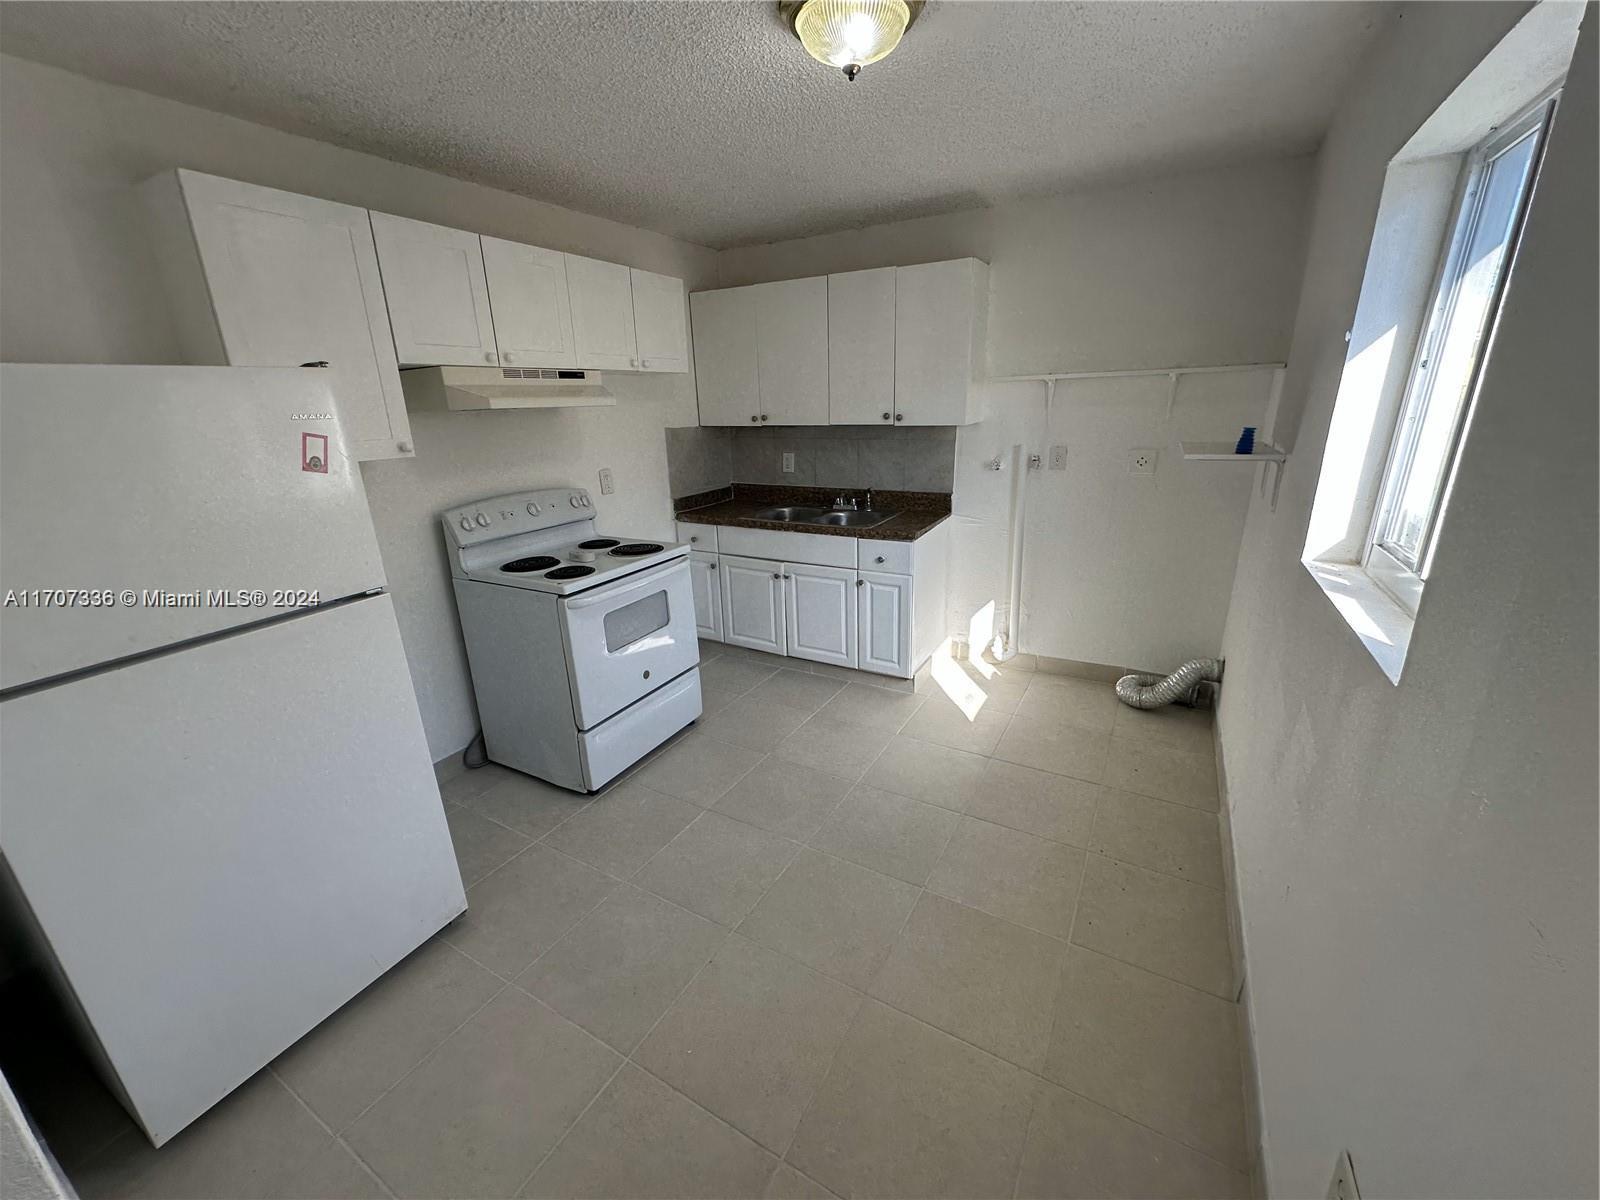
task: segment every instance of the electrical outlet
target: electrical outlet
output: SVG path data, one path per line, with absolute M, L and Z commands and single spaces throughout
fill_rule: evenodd
M 1063 445 L 1055 445 L 1050 448 L 1049 470 L 1064 470 L 1067 464 L 1067 447 Z
M 606 495 L 614 494 L 615 488 L 614 477 L 611 468 L 604 468 L 599 471 L 599 485 L 601 494 Z
M 1158 448 L 1152 447 L 1133 447 L 1130 453 L 1129 464 L 1130 473 L 1136 475 L 1155 475 L 1159 454 Z
M 781 470 L 785 473 L 793 473 L 795 469 L 795 455 L 791 452 L 784 452 L 782 455 L 782 461 Z
M 1348 1150 L 1342 1150 L 1336 1163 L 1335 1170 L 1327 1192 L 1327 1200 L 1359 1200 L 1359 1191 L 1357 1187 L 1352 1163 Z

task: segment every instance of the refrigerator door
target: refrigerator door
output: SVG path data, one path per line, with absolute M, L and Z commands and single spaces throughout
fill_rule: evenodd
M 6 700 L 0 706 L 0 788 L 6 802 L 0 848 L 133 1113 L 156 1145 L 162 1144 L 465 909 L 463 892 L 389 597 L 375 595 Z
M 0 690 L 279 616 L 296 607 L 379 589 L 386 583 L 358 468 L 345 452 L 325 371 L 286 368 L 147 367 L 0 364 L 0 509 L 5 515 L 5 537 L 0 542 L 0 596 L 5 598 L 4 636 L 0 640 Z

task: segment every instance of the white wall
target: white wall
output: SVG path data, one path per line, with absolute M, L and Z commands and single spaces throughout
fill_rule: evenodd
M 1484 380 L 1400 685 L 1391 685 L 1298 562 L 1387 161 L 1527 7 L 1522 5 L 1410 5 L 1353 85 L 1321 155 L 1309 256 L 1284 397 L 1284 425 L 1298 428 L 1277 512 L 1252 504 L 1225 638 L 1228 666 L 1219 719 L 1242 914 L 1248 997 L 1259 1067 L 1268 1186 L 1275 1196 L 1323 1195 L 1339 1148 L 1350 1148 L 1363 1193 L 1370 1196 L 1595 1196 L 1596 1171 L 1597 642 L 1597 392 L 1596 11 L 1591 5 Z
M 133 184 L 167 167 L 181 166 L 682 276 L 692 289 L 714 280 L 715 253 L 702 247 L 7 57 L 0 61 L 0 226 L 0 354 L 6 361 L 159 363 L 181 361 L 173 322 L 159 284 Z M 476 730 L 476 717 L 436 519 L 438 510 L 502 490 L 576 482 L 598 492 L 595 475 L 602 465 L 616 469 L 618 491 L 596 501 L 604 525 L 645 536 L 671 533 L 663 428 L 695 422 L 693 375 L 609 375 L 617 408 L 579 412 L 412 415 L 416 459 L 369 463 L 362 469 L 433 756 L 459 750 Z
M 1242 466 L 1179 462 L 1178 438 L 1233 439 L 1242 425 L 1264 423 L 1270 372 L 1184 377 L 1168 419 L 1168 378 L 1080 381 L 1059 385 L 1046 427 L 1043 384 L 994 384 L 985 388 L 986 419 L 961 429 L 958 440 L 949 632 L 965 637 L 971 619 L 992 604 L 997 626 L 1006 620 L 1012 443 L 1044 454 L 1052 443 L 1068 446 L 1068 469 L 1030 474 L 1024 572 L 1022 649 L 1059 658 L 1165 670 L 1192 656 L 1219 654 L 1233 571 L 1255 471 Z M 787 242 L 728 250 L 719 255 L 719 279 L 725 285 L 973 255 L 991 263 L 988 366 L 991 375 L 1154 368 L 1280 361 L 1286 357 L 1302 262 L 1312 162 L 1299 159 L 1181 176 Z M 1134 479 L 1127 470 L 1133 446 L 1161 448 L 1156 476 Z M 1008 464 L 1002 473 L 982 468 L 999 453 Z

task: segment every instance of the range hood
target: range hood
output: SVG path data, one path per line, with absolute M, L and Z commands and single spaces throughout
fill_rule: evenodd
M 516 368 L 443 366 L 411 368 L 400 372 L 408 408 L 423 411 L 469 411 L 602 406 L 615 404 L 615 397 L 603 386 L 600 372 L 566 368 Z

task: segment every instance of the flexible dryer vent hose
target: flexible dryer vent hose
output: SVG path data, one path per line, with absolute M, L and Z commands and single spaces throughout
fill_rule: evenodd
M 1220 681 L 1224 662 L 1217 659 L 1196 659 L 1185 663 L 1174 672 L 1164 677 L 1146 674 L 1132 674 L 1124 676 L 1117 681 L 1115 688 L 1118 699 L 1133 708 L 1152 709 L 1178 701 L 1191 699 L 1201 681 Z

